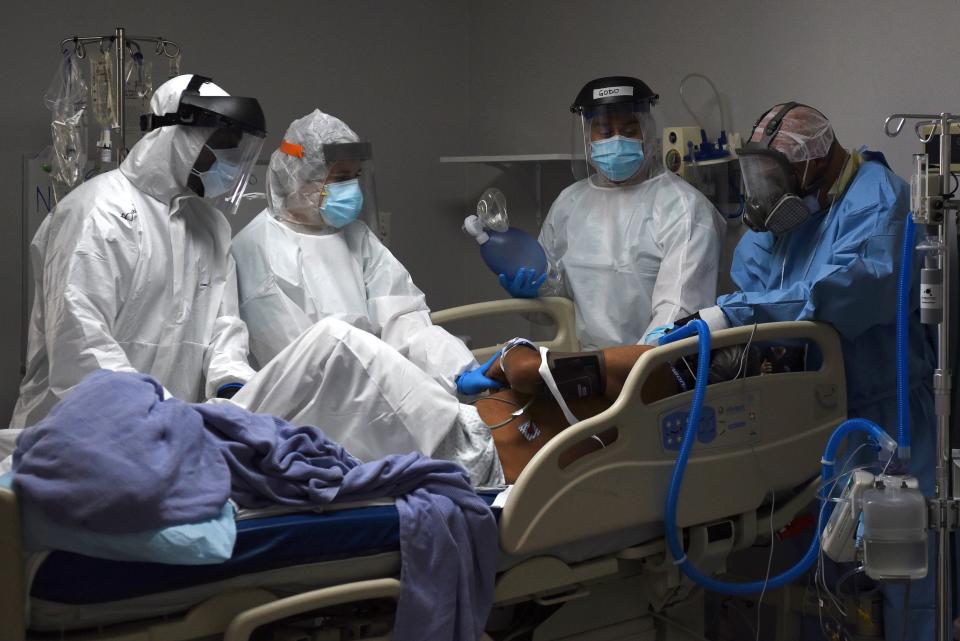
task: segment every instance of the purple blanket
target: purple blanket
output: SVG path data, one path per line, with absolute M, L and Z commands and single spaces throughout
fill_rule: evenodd
M 121 534 L 207 520 L 217 517 L 230 495 L 230 472 L 213 436 L 205 429 L 202 417 L 183 402 L 162 402 L 162 387 L 148 375 L 111 373 L 103 370 L 91 373 L 41 421 L 20 434 L 14 453 L 14 489 L 23 501 L 32 503 L 57 522 L 102 533 Z
M 232 498 L 245 508 L 278 504 L 309 506 L 397 496 L 402 564 L 401 587 L 393 639 L 400 641 L 417 639 L 472 641 L 479 639 L 491 607 L 498 551 L 496 522 L 488 506 L 473 490 L 466 472 L 454 463 L 426 458 L 418 454 L 392 455 L 378 461 L 361 463 L 314 427 L 295 427 L 275 417 L 251 413 L 230 403 L 193 405 L 204 418 L 210 432 L 220 439 L 221 447 L 232 473 Z
M 280 504 L 305 507 L 396 496 L 400 522 L 401 588 L 393 637 L 399 641 L 422 639 L 473 641 L 479 638 L 491 606 L 498 553 L 496 524 L 490 509 L 474 492 L 465 471 L 455 464 L 406 453 L 362 464 L 315 427 L 296 427 L 272 416 L 252 414 L 232 404 L 187 404 L 173 398 L 163 402 L 161 387 L 147 375 L 98 371 L 88 376 L 38 425 L 23 432 L 15 453 L 15 489 L 60 521 L 106 531 L 131 531 L 208 518 L 219 512 L 227 493 L 243 508 Z

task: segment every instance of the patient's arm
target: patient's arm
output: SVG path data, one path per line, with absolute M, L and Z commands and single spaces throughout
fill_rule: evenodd
M 537 393 L 544 387 L 539 372 L 541 358 L 539 353 L 530 349 L 520 347 L 510 350 L 503 362 L 502 374 L 498 361 L 494 363 L 488 375 L 495 376 L 499 375 L 499 380 L 518 393 L 531 395 Z M 626 345 L 602 349 L 605 362 L 606 376 L 606 384 L 603 397 L 611 402 L 618 398 L 628 375 L 641 355 L 654 347 L 646 345 Z M 649 377 L 641 391 L 642 399 L 646 402 L 652 402 L 677 393 L 681 391 L 666 365 Z M 569 403 L 578 399 L 567 399 Z
M 538 352 L 521 346 L 510 351 L 504 360 L 502 372 L 498 361 L 494 363 L 487 375 L 498 379 L 511 387 L 476 402 L 481 417 L 487 425 L 496 425 L 511 419 L 511 413 L 523 406 L 533 398 L 533 402 L 524 414 L 493 430 L 493 436 L 507 482 L 513 483 L 530 460 L 547 442 L 568 426 L 567 422 L 558 404 L 548 395 L 541 394 L 543 383 L 539 373 L 541 357 Z M 629 345 L 603 349 L 606 368 L 606 384 L 603 396 L 572 399 L 566 399 L 570 410 L 580 419 L 592 417 L 609 408 L 619 395 L 626 379 L 638 358 L 652 346 Z M 679 388 L 668 368 L 664 367 L 650 376 L 641 391 L 642 400 L 647 403 L 680 392 Z M 561 458 L 561 464 L 603 447 L 600 441 L 609 442 L 614 436 L 605 432 L 599 435 L 599 440 L 591 439 L 575 446 Z M 530 439 L 519 429 L 530 421 L 534 428 L 527 428 L 526 435 L 538 434 Z

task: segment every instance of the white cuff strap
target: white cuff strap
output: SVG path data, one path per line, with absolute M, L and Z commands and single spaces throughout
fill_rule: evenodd
M 548 348 L 541 346 L 539 349 L 541 356 L 541 363 L 538 370 L 539 374 L 558 404 L 564 415 L 569 425 L 574 425 L 580 421 L 571 411 L 560 393 L 552 374 L 549 369 L 548 360 Z
M 726 317 L 722 310 L 719 306 L 713 306 L 708 308 L 703 309 L 699 312 L 701 319 L 707 323 L 711 332 L 715 332 L 729 327 Z

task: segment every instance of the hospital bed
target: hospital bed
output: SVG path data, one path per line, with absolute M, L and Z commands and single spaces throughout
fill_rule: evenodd
M 354 506 L 317 513 L 278 514 L 239 521 L 234 558 L 222 565 L 190 567 L 105 561 L 62 552 L 28 556 L 23 553 L 15 494 L 0 491 L 0 641 L 52 639 L 130 641 L 181 641 L 210 638 L 287 640 L 388 639 L 392 608 L 400 588 L 396 509 L 390 504 Z M 696 590 L 678 571 L 664 548 L 662 521 L 664 499 L 691 393 L 644 404 L 639 390 L 657 367 L 697 350 L 693 338 L 645 353 L 631 372 L 620 398 L 606 411 L 566 430 L 536 455 L 507 494 L 496 499 L 501 557 L 487 639 L 510 639 L 506 631 L 536 630 L 532 638 L 593 640 L 687 638 L 671 626 L 655 638 L 662 612 L 676 619 L 685 606 L 682 625 L 698 629 Z M 823 447 L 829 434 L 846 416 L 846 394 L 839 338 L 829 326 L 802 322 L 763 325 L 714 333 L 714 348 L 763 341 L 804 341 L 819 353 L 820 369 L 739 379 L 709 386 L 697 442 L 686 473 L 678 517 L 690 559 L 703 570 L 720 572 L 730 554 L 762 540 L 767 532 L 785 527 L 813 498 Z M 546 299 L 489 302 L 436 313 L 438 323 L 512 313 L 543 313 L 555 319 L 552 348 L 577 350 L 570 301 Z M 616 435 L 606 447 L 571 461 L 563 454 L 590 436 L 610 430 Z M 776 491 L 776 511 L 771 511 L 766 498 Z

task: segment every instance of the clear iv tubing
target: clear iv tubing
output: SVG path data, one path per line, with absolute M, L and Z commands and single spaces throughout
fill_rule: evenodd
M 910 291 L 912 264 L 915 234 L 915 227 L 911 213 L 907 214 L 905 225 L 898 284 L 898 292 L 896 326 L 896 365 L 898 432 L 898 458 L 905 462 L 910 459 L 911 445 L 910 421 L 907 350 L 909 333 Z
M 891 437 L 872 421 L 859 418 L 849 419 L 840 425 L 829 438 L 821 463 L 821 486 L 818 497 L 824 504 L 820 510 L 815 535 L 803 558 L 792 568 L 768 580 L 740 583 L 723 582 L 703 573 L 687 559 L 676 523 L 678 500 L 687 463 L 696 435 L 706 390 L 709 366 L 710 342 L 709 328 L 704 321 L 697 319 L 661 338 L 659 344 L 663 345 L 698 334 L 698 360 L 695 390 L 680 450 L 673 471 L 667 495 L 664 517 L 667 547 L 682 572 L 693 581 L 706 589 L 723 594 L 738 596 L 749 595 L 779 588 L 800 579 L 818 558 L 820 543 L 820 535 L 833 510 L 829 498 L 834 482 L 833 476 L 838 448 L 851 432 L 863 432 L 877 441 L 890 457 L 897 446 Z
M 681 101 L 688 112 L 697 124 L 700 129 L 706 131 L 701 122 L 687 102 L 684 93 L 684 88 L 688 79 L 693 78 L 699 78 L 708 83 L 715 95 L 720 116 L 720 131 L 725 131 L 725 116 L 719 92 L 713 82 L 704 74 L 697 72 L 693 72 L 685 76 L 680 83 L 680 95 Z

